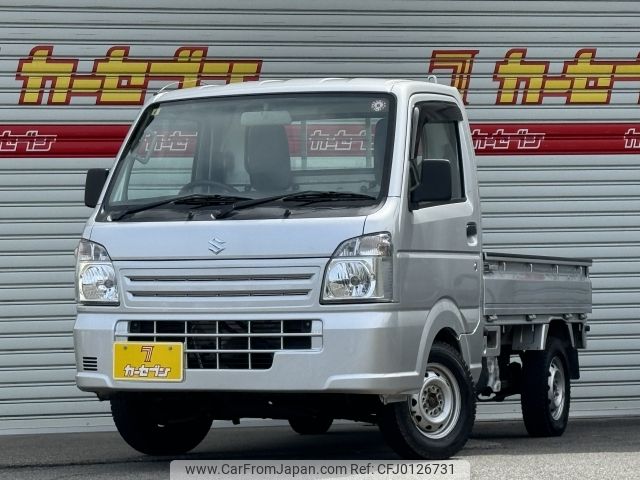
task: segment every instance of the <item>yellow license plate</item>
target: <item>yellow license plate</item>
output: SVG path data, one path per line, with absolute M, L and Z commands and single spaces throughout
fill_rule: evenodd
M 183 343 L 177 342 L 154 343 L 136 342 L 115 342 L 113 349 L 113 376 L 115 380 L 153 381 L 158 382 L 175 382 L 183 380 Z

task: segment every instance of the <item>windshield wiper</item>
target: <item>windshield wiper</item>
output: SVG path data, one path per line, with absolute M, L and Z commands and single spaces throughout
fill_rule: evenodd
M 351 192 L 327 191 L 305 191 L 290 195 L 283 199 L 285 201 L 306 201 L 310 203 L 321 201 L 359 200 L 375 200 L 376 197 L 366 194 Z
M 234 203 L 221 211 L 213 218 L 218 219 L 224 218 L 235 211 L 240 210 L 277 201 L 301 201 L 307 204 L 325 201 L 348 200 L 374 200 L 377 198 L 369 195 L 351 192 L 323 191 L 308 190 L 299 192 L 255 199 Z
M 118 213 L 111 217 L 111 221 L 117 221 L 129 215 L 167 205 L 193 205 L 197 207 L 234 203 L 238 201 L 250 200 L 246 197 L 227 195 L 215 195 L 189 194 L 191 195 L 180 196 L 146 204 L 131 208 Z

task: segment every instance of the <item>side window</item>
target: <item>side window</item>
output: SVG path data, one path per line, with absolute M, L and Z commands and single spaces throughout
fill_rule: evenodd
M 464 181 L 462 157 L 460 149 L 459 123 L 462 119 L 461 111 L 453 104 L 442 102 L 427 102 L 416 105 L 419 109 L 416 153 L 413 160 L 416 173 L 421 171 L 421 164 L 423 160 L 443 159 L 448 160 L 451 167 L 451 202 L 457 202 L 465 199 Z M 418 177 L 416 181 L 422 181 Z

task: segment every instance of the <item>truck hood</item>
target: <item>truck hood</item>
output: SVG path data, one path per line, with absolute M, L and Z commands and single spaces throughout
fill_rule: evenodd
M 329 257 L 341 242 L 349 238 L 362 235 L 366 216 L 298 219 L 236 220 L 181 222 L 98 222 L 93 225 L 89 239 L 103 245 L 107 250 L 112 260 L 166 260 L 304 257 Z

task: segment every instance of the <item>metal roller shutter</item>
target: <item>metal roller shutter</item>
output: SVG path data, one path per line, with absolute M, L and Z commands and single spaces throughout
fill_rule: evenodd
M 573 387 L 575 414 L 640 414 L 640 321 L 637 296 L 640 289 L 639 165 L 640 131 L 637 116 L 640 81 L 637 40 L 640 5 L 630 1 L 511 2 L 435 1 L 330 0 L 313 9 L 307 2 L 278 1 L 153 1 L 153 6 L 117 0 L 99 8 L 87 0 L 38 1 L 20 4 L 1 0 L 0 11 L 0 432 L 111 425 L 106 406 L 76 389 L 73 379 L 73 251 L 89 210 L 82 205 L 84 173 L 90 167 L 109 167 L 127 127 L 139 109 L 136 101 L 170 81 L 191 79 L 176 57 L 209 70 L 205 83 L 279 77 L 332 76 L 370 76 L 424 78 L 431 72 L 465 90 L 478 148 L 486 246 L 491 249 L 540 254 L 593 257 L 594 311 L 589 349 L 581 355 L 584 378 Z M 516 402 L 483 406 L 481 416 L 519 413 Z M 142 68 L 152 79 L 137 89 L 130 76 Z M 120 57 L 122 63 L 115 71 L 109 70 Z

